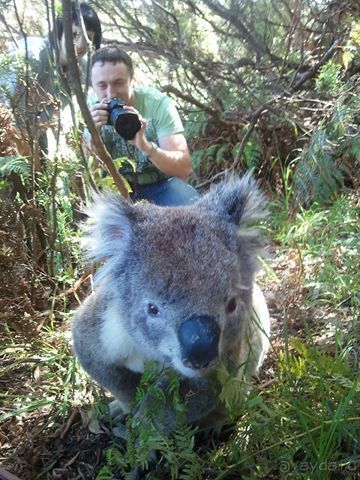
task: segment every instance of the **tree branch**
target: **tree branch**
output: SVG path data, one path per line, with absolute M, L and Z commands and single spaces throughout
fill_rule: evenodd
M 308 70 L 302 74 L 300 76 L 299 80 L 293 86 L 288 89 L 288 94 L 294 93 L 296 91 L 309 79 L 313 77 L 322 66 L 332 57 L 335 52 L 339 42 L 335 41 L 329 49 L 319 61 Z M 252 133 L 260 116 L 268 107 L 268 105 L 261 105 L 251 114 L 251 118 L 250 125 L 247 131 L 244 135 L 242 139 L 235 159 L 233 164 L 231 168 L 233 171 L 238 166 L 246 144 Z M 279 99 L 279 97 L 274 97 L 268 104 L 273 102 Z
M 338 46 L 339 42 L 340 41 L 336 40 L 329 49 L 319 61 L 319 62 L 312 66 L 310 69 L 298 76 L 297 82 L 293 85 L 290 84 L 290 88 L 292 92 L 297 90 L 309 79 L 313 77 L 317 72 L 334 54 Z
M 207 113 L 215 119 L 218 124 L 228 128 L 231 127 L 238 127 L 243 125 L 243 122 L 240 121 L 238 122 L 223 120 L 220 116 L 218 111 L 202 103 L 190 95 L 182 92 L 176 88 L 171 85 L 161 86 L 161 91 L 174 94 L 177 97 L 197 107 Z
M 254 49 L 258 56 L 262 57 L 263 56 L 268 55 L 266 48 L 255 39 L 245 26 L 243 22 L 241 22 L 239 14 L 232 11 L 228 10 L 221 6 L 218 2 L 214 2 L 210 0 L 202 0 L 209 8 L 219 16 L 224 19 L 228 21 L 231 25 L 235 27 L 248 44 Z
M 265 111 L 267 107 L 263 105 L 262 105 L 256 109 L 252 116 L 252 118 L 249 127 L 247 131 L 244 135 L 240 143 L 239 149 L 236 156 L 233 164 L 231 168 L 234 171 L 238 165 L 245 148 L 246 144 L 252 133 L 261 114 Z

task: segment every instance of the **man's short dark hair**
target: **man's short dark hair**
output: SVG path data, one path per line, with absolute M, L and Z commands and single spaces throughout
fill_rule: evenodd
M 106 62 L 112 63 L 114 64 L 119 63 L 123 63 L 127 66 L 131 79 L 134 74 L 134 68 L 133 63 L 131 58 L 119 45 L 115 44 L 109 44 L 96 51 L 93 55 L 91 61 L 91 69 L 94 65 L 94 64 L 99 62 L 102 64 Z
M 100 48 L 102 36 L 102 30 L 100 21 L 94 9 L 84 2 L 80 3 L 80 9 L 84 22 L 86 30 L 89 31 L 94 32 L 93 44 L 96 50 Z M 56 27 L 58 40 L 60 41 L 63 33 L 63 20 L 61 16 L 56 17 Z M 72 23 L 78 25 L 80 24 L 78 16 L 76 10 L 75 2 L 71 1 Z

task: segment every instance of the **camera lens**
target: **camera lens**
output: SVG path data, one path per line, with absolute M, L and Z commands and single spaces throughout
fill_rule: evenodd
M 112 99 L 108 105 L 109 116 L 108 117 L 108 124 L 113 125 L 116 131 L 123 139 L 128 140 L 132 140 L 135 136 L 137 132 L 141 129 L 141 123 L 137 114 L 132 112 L 125 111 L 124 108 L 125 104 L 121 100 L 117 99 Z
M 126 140 L 132 140 L 135 136 L 137 132 L 141 129 L 141 123 L 136 113 L 123 111 L 117 115 L 114 125 L 115 129 L 120 136 Z

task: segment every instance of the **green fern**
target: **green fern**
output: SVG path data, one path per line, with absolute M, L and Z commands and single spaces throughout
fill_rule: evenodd
M 360 143 L 358 129 L 358 114 L 360 107 L 360 86 L 355 84 L 345 88 L 340 80 L 339 67 L 328 65 L 327 69 L 323 70 L 318 79 L 322 86 L 326 84 L 328 89 L 336 93 L 330 112 L 326 117 L 312 133 L 308 146 L 295 161 L 296 167 L 294 177 L 295 197 L 300 204 L 307 205 L 313 200 L 323 204 L 329 200 L 333 200 L 344 183 L 346 177 L 356 176 L 359 165 L 360 151 Z M 351 161 L 344 161 L 345 157 Z
M 244 148 L 242 159 L 242 164 L 246 170 L 251 170 L 258 171 L 261 166 L 263 159 L 263 152 L 259 140 L 253 135 L 247 142 Z M 239 150 L 240 144 L 241 143 L 237 143 L 233 148 L 231 152 L 234 159 L 235 159 Z
M 330 60 L 322 67 L 320 69 L 315 85 L 315 89 L 320 93 L 326 92 L 326 94 L 337 95 L 341 89 L 343 85 L 340 78 L 341 72 L 341 67 L 332 60 Z
M 324 201 L 334 196 L 343 178 L 339 169 L 336 168 L 333 156 L 333 147 L 329 141 L 325 130 L 320 128 L 313 134 L 308 147 L 304 152 L 297 166 L 294 180 L 297 199 L 301 204 L 308 204 L 313 200 Z
M 29 179 L 31 172 L 30 164 L 27 159 L 21 156 L 15 156 L 17 157 L 9 156 L 4 157 L 0 157 L 0 176 L 6 177 L 14 173 L 18 174 L 25 180 Z
M 179 395 L 180 375 L 170 370 L 164 370 L 160 372 L 156 364 L 150 363 L 146 367 L 140 384 L 138 388 L 132 410 L 134 414 L 130 416 L 127 423 L 128 439 L 125 451 L 118 447 L 113 447 L 106 452 L 106 464 L 99 474 L 96 480 L 107 480 L 109 472 L 120 471 L 124 478 L 131 478 L 132 472 L 137 469 L 148 470 L 150 460 L 153 456 L 153 452 L 157 452 L 160 459 L 158 463 L 161 467 L 161 473 L 168 472 L 167 478 L 183 480 L 197 480 L 202 478 L 203 464 L 199 457 L 194 451 L 194 436 L 196 432 L 195 428 L 184 423 L 185 406 Z M 175 412 L 175 420 L 171 434 L 164 433 L 164 426 L 168 421 L 167 414 L 168 408 Z M 145 478 L 156 478 L 156 472 L 149 472 Z M 166 386 L 159 384 L 159 378 L 164 378 L 166 376 Z
M 111 468 L 106 465 L 107 466 L 102 467 L 96 477 L 96 480 L 113 480 L 114 478 L 114 477 L 111 471 Z
M 214 164 L 219 168 L 220 168 L 224 155 L 228 149 L 227 145 L 222 145 L 216 143 L 203 150 L 195 150 L 192 155 L 192 159 L 193 165 L 195 171 L 199 171 L 201 169 L 207 172 L 212 168 Z
M 223 363 L 217 369 L 217 377 L 219 381 L 222 386 L 222 390 L 220 394 L 220 399 L 225 405 L 229 415 L 232 418 L 236 418 L 240 413 L 244 406 L 246 387 L 244 390 L 244 381 L 236 377 L 236 375 L 228 372 Z

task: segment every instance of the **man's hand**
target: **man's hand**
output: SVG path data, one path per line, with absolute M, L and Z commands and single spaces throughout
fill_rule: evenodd
M 90 112 L 96 128 L 97 128 L 98 132 L 100 132 L 100 130 L 103 125 L 107 125 L 108 121 L 108 112 L 107 107 L 108 103 L 106 99 L 103 99 L 100 103 L 96 103 L 91 107 Z
M 136 134 L 133 140 L 128 141 L 129 144 L 133 145 L 143 152 L 146 156 L 152 150 L 152 146 L 150 142 L 146 139 L 145 135 L 145 131 L 147 126 L 147 122 L 135 108 L 130 106 L 124 106 L 124 110 L 134 113 L 138 116 L 141 124 L 141 128 Z

